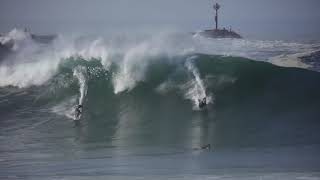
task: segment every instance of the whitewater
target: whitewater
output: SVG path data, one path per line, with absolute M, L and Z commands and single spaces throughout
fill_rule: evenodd
M 15 29 L 0 38 L 1 47 L 0 56 L 0 179 L 126 179 L 231 179 L 319 179 L 320 119 L 320 66 L 319 62 L 320 42 L 297 42 L 242 39 L 215 39 L 205 38 L 199 35 L 179 32 L 167 32 L 136 34 L 114 34 L 102 37 L 59 34 L 51 43 L 43 43 L 35 41 L 30 33 Z M 84 105 L 80 123 L 75 124 L 75 109 L 78 104 Z M 205 108 L 199 108 L 199 100 L 204 98 L 208 101 Z M 209 150 L 201 150 L 201 146 L 209 144 L 213 147 Z

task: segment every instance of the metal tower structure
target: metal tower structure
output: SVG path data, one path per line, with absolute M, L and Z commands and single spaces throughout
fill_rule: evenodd
M 213 6 L 213 8 L 215 11 L 215 28 L 217 31 L 218 27 L 218 10 L 220 9 L 220 5 L 217 3 L 216 2 Z

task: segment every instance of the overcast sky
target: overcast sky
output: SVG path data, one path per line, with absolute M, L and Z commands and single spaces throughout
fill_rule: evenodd
M 64 32 L 69 33 L 73 32 L 78 33 L 103 33 L 111 31 L 133 31 L 146 29 L 149 30 L 174 29 L 187 32 L 211 28 L 214 22 L 212 7 L 214 0 L 0 0 L 0 32 L 6 32 L 15 27 L 21 28 L 26 27 L 37 33 L 56 33 Z M 221 26 L 227 27 L 231 26 L 242 34 L 249 37 L 256 38 L 299 38 L 320 39 L 320 0 L 217 0 L 222 6 L 220 16 Z

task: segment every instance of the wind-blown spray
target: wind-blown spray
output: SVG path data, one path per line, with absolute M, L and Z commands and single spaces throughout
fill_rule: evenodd
M 82 105 L 85 97 L 87 93 L 87 82 L 86 77 L 87 71 L 85 67 L 79 66 L 75 68 L 73 72 L 73 75 L 77 78 L 79 83 L 80 89 L 79 88 L 80 95 L 78 103 L 80 105 Z
M 198 70 L 194 65 L 192 62 L 193 59 L 197 58 L 197 56 L 190 56 L 186 61 L 185 65 L 188 70 L 189 71 L 191 72 L 194 78 L 190 83 L 189 85 L 190 87 L 187 92 L 186 95 L 187 98 L 192 100 L 197 107 L 199 106 L 199 101 L 197 100 L 203 100 L 201 99 L 206 98 L 209 103 L 211 101 L 211 97 L 207 97 L 207 96 L 204 84 L 201 78 Z

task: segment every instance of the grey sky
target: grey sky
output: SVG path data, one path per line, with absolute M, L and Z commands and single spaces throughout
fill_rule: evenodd
M 178 29 L 187 32 L 210 28 L 213 24 L 213 12 L 212 8 L 213 0 L 0 0 L 0 32 L 6 32 L 15 27 L 21 28 L 26 27 L 30 28 L 33 32 L 42 33 L 69 32 L 84 33 L 102 33 L 110 31 L 132 31 L 142 29 Z M 217 0 L 222 6 L 220 18 L 222 26 L 231 26 L 246 36 L 257 38 L 289 38 L 294 37 L 299 38 L 320 39 L 320 0 Z

